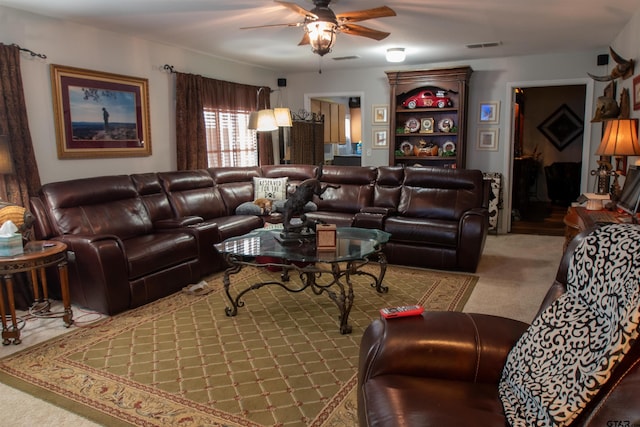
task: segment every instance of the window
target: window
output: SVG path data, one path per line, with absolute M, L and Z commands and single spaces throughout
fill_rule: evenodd
M 225 111 L 205 108 L 204 113 L 207 147 L 208 167 L 231 167 L 254 166 L 258 165 L 257 132 L 248 129 L 250 111 Z

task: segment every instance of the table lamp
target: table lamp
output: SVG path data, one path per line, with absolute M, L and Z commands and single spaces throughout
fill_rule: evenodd
M 626 156 L 640 156 L 640 146 L 638 142 L 638 119 L 613 119 L 605 121 L 606 125 L 603 137 L 599 146 L 596 152 L 597 155 L 606 156 L 615 156 L 616 162 L 614 180 L 611 191 L 613 201 L 620 197 L 620 187 L 618 181 L 618 176 L 626 173 Z

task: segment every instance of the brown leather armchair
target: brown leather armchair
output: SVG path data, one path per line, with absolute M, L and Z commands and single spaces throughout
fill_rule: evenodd
M 455 312 L 426 312 L 421 316 L 374 321 L 365 332 L 361 343 L 358 379 L 358 414 L 360 426 L 401 426 L 405 427 L 462 426 L 551 425 L 547 422 L 516 421 L 512 418 L 513 408 L 509 402 L 504 403 L 503 388 L 510 381 L 505 376 L 519 369 L 515 376 L 529 372 L 543 376 L 556 365 L 539 365 L 538 349 L 527 353 L 523 346 L 532 335 L 530 331 L 543 326 L 558 313 L 557 308 L 575 294 L 576 284 L 585 295 L 591 293 L 590 289 L 613 287 L 609 282 L 621 283 L 634 297 L 628 305 L 635 314 L 635 321 L 626 323 L 633 334 L 625 339 L 627 346 L 622 358 L 613 362 L 608 380 L 592 390 L 581 411 L 564 410 L 567 420 L 561 425 L 582 426 L 640 426 L 640 343 L 638 339 L 638 295 L 640 291 L 640 226 L 614 225 L 583 233 L 574 239 L 563 257 L 556 278 L 531 326 L 521 322 L 496 316 Z M 543 342 L 552 352 L 569 358 L 573 356 L 567 345 L 558 345 L 569 338 L 593 337 L 581 329 L 577 334 L 564 334 Z M 619 279 L 588 282 L 585 278 L 594 276 L 600 278 L 605 275 Z M 622 305 L 613 303 L 598 320 L 617 310 Z M 589 241 L 603 244 L 596 252 L 586 249 Z M 569 371 L 582 373 L 583 366 L 569 364 Z M 564 324 L 579 324 L 582 316 L 575 316 Z M 609 236 L 620 236 L 619 229 L 625 232 L 625 240 Z M 545 413 L 552 406 L 539 405 Z M 513 355 L 517 355 L 522 359 L 514 364 Z M 608 296 L 597 300 L 593 305 L 598 305 Z M 513 367 L 526 359 L 525 366 Z M 616 290 L 612 294 L 616 299 L 620 293 Z

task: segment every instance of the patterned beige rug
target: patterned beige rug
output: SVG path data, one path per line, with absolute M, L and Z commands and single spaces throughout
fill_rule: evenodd
M 420 303 L 430 310 L 461 310 L 475 285 L 477 276 L 389 266 L 384 283 L 390 287 L 388 294 L 379 294 L 372 288 L 368 277 L 354 277 L 355 301 L 349 319 L 354 331 L 348 335 L 339 334 L 338 309 L 326 294 L 316 296 L 309 290 L 299 293 L 289 293 L 276 286 L 269 286 L 247 293 L 236 317 L 227 317 L 224 312 L 228 300 L 221 290 L 221 273 L 207 280 L 216 291 L 202 296 L 177 294 L 30 348 L 0 360 L 0 381 L 105 425 L 121 426 L 347 426 L 356 425 L 356 376 L 359 342 L 363 331 L 382 307 Z M 278 279 L 279 274 L 251 268 L 246 268 L 231 280 L 238 287 L 261 281 Z

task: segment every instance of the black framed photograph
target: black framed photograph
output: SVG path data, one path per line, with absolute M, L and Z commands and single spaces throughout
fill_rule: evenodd
M 560 151 L 567 147 L 574 140 L 583 133 L 583 120 L 574 112 L 570 108 L 567 104 L 563 104 L 538 125 L 538 130 Z
M 58 155 L 59 159 L 72 158 L 100 158 L 146 156 L 151 155 L 148 91 L 148 83 L 146 79 L 52 64 L 50 68 L 51 74 Z

